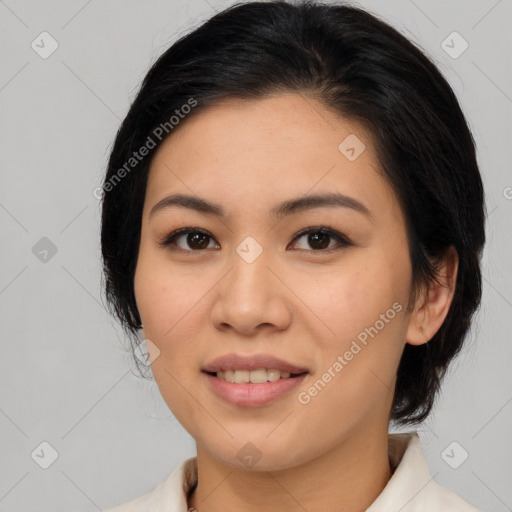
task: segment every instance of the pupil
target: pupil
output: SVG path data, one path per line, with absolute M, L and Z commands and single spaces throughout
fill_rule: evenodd
M 329 235 L 324 233 L 315 233 L 310 235 L 310 243 L 314 246 L 316 242 L 318 245 L 318 237 L 320 237 L 320 249 L 324 249 L 324 248 L 328 247 L 329 243 L 328 242 Z
M 199 248 L 206 248 L 208 245 L 208 240 L 207 242 L 208 235 L 207 235 L 200 233 L 192 233 L 194 234 L 189 234 L 187 242 L 192 246 L 197 243 L 198 238 L 199 240 Z M 201 237 L 202 239 L 202 244 L 201 241 Z

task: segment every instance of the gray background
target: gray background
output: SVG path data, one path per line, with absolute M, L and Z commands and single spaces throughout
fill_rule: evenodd
M 154 383 L 137 378 L 121 331 L 102 306 L 100 283 L 99 204 L 92 191 L 100 185 L 108 153 L 116 131 L 150 65 L 170 43 L 233 1 L 207 0 L 181 1 L 85 0 L 62 1 L 0 0 L 0 112 L 2 124 L 0 143 L 0 222 L 2 239 L 0 274 L 0 319 L 2 342 L 0 401 L 0 511 L 97 511 L 144 494 L 165 478 L 180 461 L 195 454 L 194 441 L 168 411 Z M 395 0 L 384 2 L 366 0 L 358 3 L 384 18 L 430 53 L 457 93 L 475 136 L 488 200 L 487 244 L 483 260 L 484 289 L 483 302 L 464 350 L 451 369 L 432 417 L 421 428 L 420 435 L 433 478 L 485 511 L 512 511 L 512 444 L 509 438 L 512 427 L 511 344 L 508 321 L 512 312 L 512 292 L 510 219 L 512 215 L 511 130 L 512 101 L 510 0 L 460 1 Z M 470 44 L 466 51 L 455 59 L 444 50 L 441 43 L 455 30 Z M 34 40 L 40 52 L 52 49 L 49 36 L 38 37 L 45 30 L 58 42 L 58 49 L 45 60 L 30 46 Z M 52 450 L 41 443 L 48 442 L 59 456 L 47 470 L 39 466 Z M 447 39 L 453 52 L 462 49 L 460 40 Z M 48 238 L 58 252 L 38 253 L 49 246 Z M 462 460 L 466 451 L 469 456 L 457 469 L 451 468 Z

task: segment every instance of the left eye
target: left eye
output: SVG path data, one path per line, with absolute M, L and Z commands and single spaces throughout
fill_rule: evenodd
M 198 228 L 184 228 L 173 232 L 167 236 L 159 243 L 163 246 L 176 246 L 180 250 L 187 252 L 199 252 L 203 249 L 211 248 L 209 243 L 215 239 L 207 232 Z M 293 239 L 292 243 L 303 238 L 307 237 L 306 243 L 313 247 L 312 252 L 321 252 L 323 253 L 332 252 L 333 248 L 329 247 L 332 240 L 338 241 L 339 248 L 351 245 L 351 242 L 342 234 L 330 228 L 320 226 L 318 227 L 312 227 L 302 231 Z M 185 243 L 193 250 L 191 251 L 185 247 L 180 247 L 177 241 L 186 235 Z M 311 250 L 307 248 L 298 248 L 302 250 Z
M 314 252 L 330 252 L 334 249 L 328 248 L 331 250 L 325 250 L 329 245 L 329 240 L 336 240 L 340 246 L 339 248 L 351 245 L 350 241 L 342 234 L 330 228 L 326 228 L 319 226 L 321 227 L 308 228 L 297 235 L 294 239 L 294 241 L 306 237 L 307 243 L 311 246 L 321 250 L 315 250 Z M 303 250 L 308 250 L 307 248 Z

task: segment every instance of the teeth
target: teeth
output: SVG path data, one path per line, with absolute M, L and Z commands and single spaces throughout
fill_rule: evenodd
M 245 383 L 249 382 L 250 378 L 250 372 L 248 371 L 240 370 L 236 370 L 234 373 L 234 382 L 237 383 Z
M 290 378 L 290 372 L 282 371 L 275 369 L 258 369 L 253 371 L 243 370 L 234 370 L 218 371 L 216 374 L 217 377 L 231 383 L 263 383 L 268 381 L 273 382 L 278 380 L 281 378 Z
M 278 370 L 274 369 L 270 369 L 268 370 L 267 371 L 267 380 L 272 382 L 275 381 L 279 380 L 281 378 L 287 378 L 291 375 L 287 372 L 281 372 Z
M 217 376 L 220 378 L 222 378 L 228 382 L 232 382 L 231 383 L 235 382 L 235 372 L 233 371 L 226 371 L 224 372 L 217 372 Z M 224 374 L 224 375 L 221 374 L 225 373 Z
M 259 369 L 253 371 L 247 372 L 249 375 L 249 381 L 252 383 L 262 383 L 267 381 L 267 371 L 264 369 Z M 236 377 L 236 373 L 235 371 L 235 375 Z

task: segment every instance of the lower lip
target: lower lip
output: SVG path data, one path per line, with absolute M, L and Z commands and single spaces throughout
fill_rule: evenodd
M 210 374 L 202 372 L 207 378 L 214 392 L 220 397 L 234 405 L 249 407 L 256 407 L 265 405 L 284 395 L 300 385 L 308 374 L 306 373 L 294 378 L 280 379 L 274 382 L 256 383 L 231 383 Z

